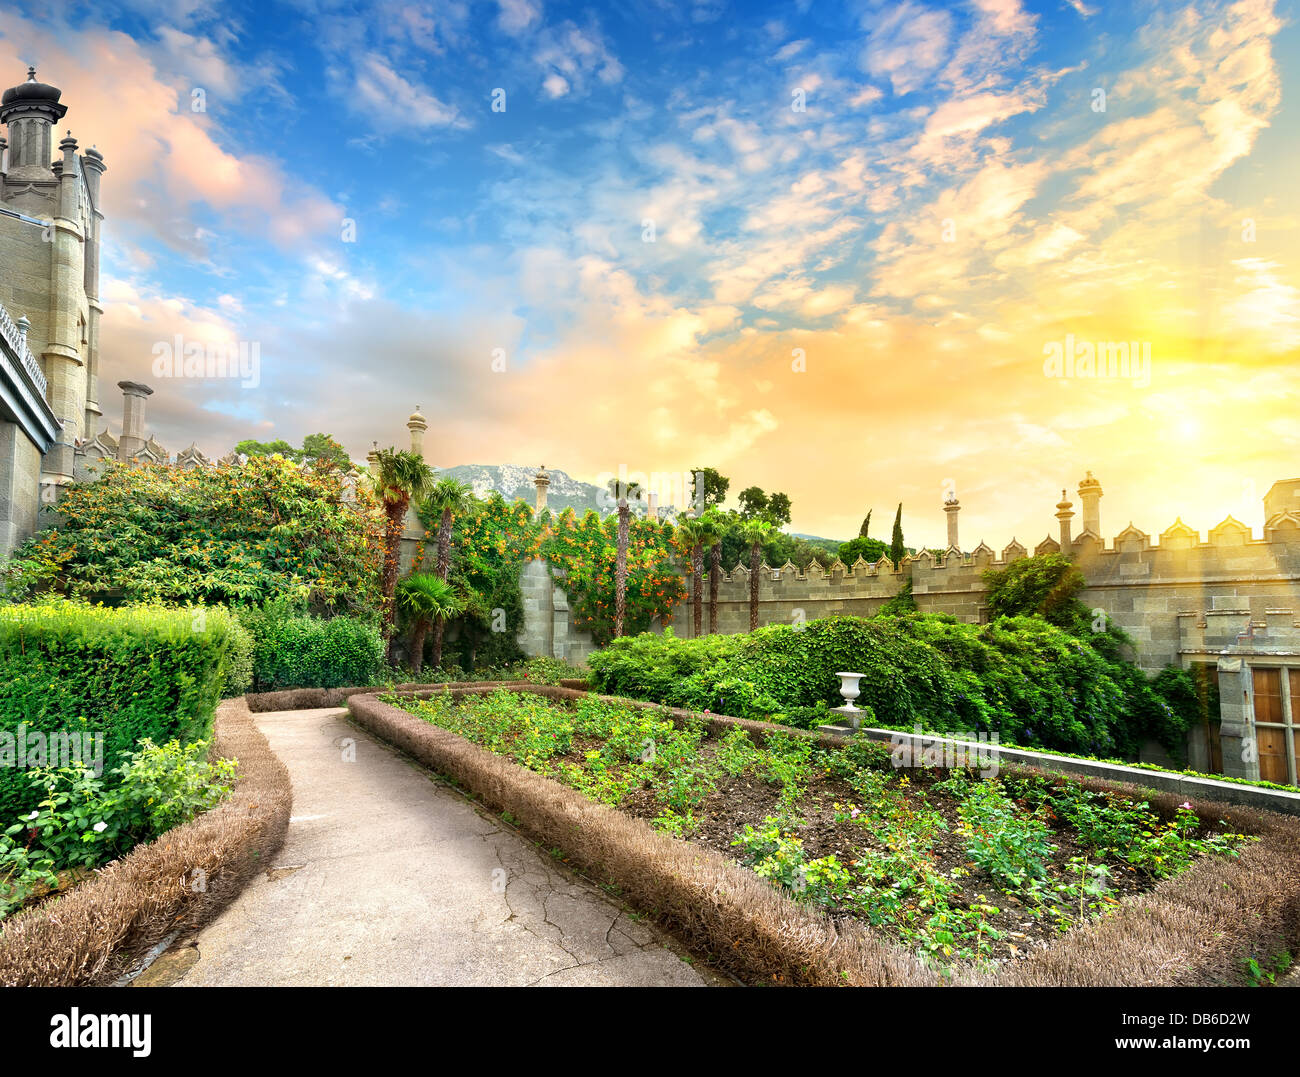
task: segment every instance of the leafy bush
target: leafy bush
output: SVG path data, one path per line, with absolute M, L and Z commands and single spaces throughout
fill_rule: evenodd
M 1187 723 L 1161 693 L 1178 679 L 1154 686 L 1132 663 L 1036 617 L 1006 618 L 981 626 L 960 623 L 944 614 L 913 614 L 869 619 L 836 616 L 798 626 L 772 625 L 744 635 L 713 635 L 690 640 L 648 634 L 617 640 L 589 658 L 591 684 L 598 691 L 738 716 L 808 724 L 811 708 L 838 703 L 838 670 L 863 672 L 858 706 L 868 706 L 878 727 L 910 729 L 918 723 L 928 731 L 997 732 L 1003 742 L 1087 754 L 1135 754 L 1148 735 L 1176 740 Z
M 259 692 L 290 688 L 362 686 L 377 683 L 384 666 L 384 644 L 377 624 L 373 619 L 345 616 L 326 618 L 312 615 L 283 602 L 275 602 L 260 609 L 244 611 L 241 618 L 254 638 L 252 688 Z
M 251 633 L 237 618 L 232 618 L 229 658 L 225 682 L 222 693 L 223 698 L 237 697 L 244 694 L 251 687 L 253 676 L 253 661 L 255 641 Z
M 356 490 L 356 505 L 345 503 L 343 480 L 338 471 L 307 471 L 280 457 L 252 457 L 246 465 L 188 469 L 110 464 L 97 480 L 70 485 L 58 503 L 53 526 L 24 543 L 5 572 L 11 596 L 20 598 L 33 591 L 50 590 L 76 597 L 189 604 L 253 604 L 306 592 L 320 608 L 373 607 L 377 602 L 381 535 L 371 495 L 363 488 Z
M 1030 615 L 1035 614 L 1060 627 L 1075 631 L 1086 620 L 1087 610 L 1077 597 L 1087 584 L 1084 575 L 1063 554 L 1050 553 L 1017 559 L 1003 569 L 987 568 L 981 575 L 986 586 L 989 609 L 993 617 Z
M 31 762 L 39 762 L 31 747 L 66 745 L 70 735 L 88 739 L 102 733 L 103 767 L 113 768 L 146 737 L 159 744 L 178 738 L 183 744 L 208 736 L 216 704 L 230 675 L 230 655 L 235 643 L 234 617 L 224 609 L 141 606 L 114 609 L 62 600 L 50 600 L 33 605 L 0 607 L 0 681 L 6 686 L 0 697 L 0 757 L 9 756 L 0 770 L 0 819 L 32 806 L 30 788 L 22 770 L 15 766 L 20 733 L 28 739 L 22 751 Z
M 106 779 L 80 767 L 41 768 L 23 772 L 35 810 L 25 813 L 0 834 L 0 918 L 8 914 L 42 888 L 57 886 L 59 870 L 93 867 L 113 859 L 217 804 L 227 793 L 237 765 L 232 759 L 207 762 L 208 742 L 199 740 L 183 747 L 177 740 L 160 747 L 146 740 Z

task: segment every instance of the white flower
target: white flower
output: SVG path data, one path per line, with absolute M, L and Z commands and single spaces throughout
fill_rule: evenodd
M 30 821 L 35 820 L 39 815 L 39 811 L 35 810 L 26 818 Z
M 97 833 L 102 833 L 107 827 L 107 822 L 101 821 L 96 823 L 92 829 Z

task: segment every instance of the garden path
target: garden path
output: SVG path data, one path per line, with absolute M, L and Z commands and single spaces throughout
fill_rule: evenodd
M 343 709 L 261 713 L 254 718 L 290 772 L 294 796 L 293 815 L 281 853 L 191 945 L 165 955 L 139 982 L 190 985 L 700 985 L 708 982 L 659 931 L 636 919 L 593 884 L 575 876 L 500 821 L 477 811 L 464 797 L 388 747 L 346 722 Z

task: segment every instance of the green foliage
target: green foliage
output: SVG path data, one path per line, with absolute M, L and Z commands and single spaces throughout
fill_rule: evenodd
M 222 693 L 222 698 L 232 698 L 245 694 L 252 685 L 254 653 L 256 642 L 252 634 L 237 617 L 232 617 L 230 628 L 230 641 L 227 671 Z
M 384 665 L 383 639 L 373 618 L 341 616 L 324 618 L 310 614 L 289 603 L 277 602 L 262 608 L 244 611 L 241 618 L 255 640 L 253 656 L 253 689 L 260 692 L 287 688 L 361 686 L 377 683 Z
M 892 563 L 897 566 L 906 554 L 906 549 L 901 520 L 902 503 L 900 501 L 893 526 L 889 555 Z
M 283 458 L 254 456 L 245 465 L 187 469 L 109 464 L 97 480 L 71 485 L 57 505 L 56 525 L 25 542 L 5 574 L 18 599 L 36 589 L 96 600 L 182 604 L 252 604 L 305 593 L 319 609 L 374 608 L 382 541 L 369 493 L 358 490 L 356 505 L 346 504 L 340 475 L 306 470 Z
M 234 616 L 222 608 L 187 609 L 146 606 L 113 609 L 62 600 L 49 600 L 35 605 L 0 607 L 0 724 L 0 751 L 7 741 L 10 759 L 0 770 L 0 819 L 28 806 L 29 788 L 22 771 L 16 768 L 16 737 L 20 730 L 41 735 L 43 743 L 60 734 L 103 735 L 104 767 L 113 768 L 145 738 L 161 744 L 176 738 L 184 744 L 208 736 L 216 705 L 230 674 L 230 657 L 236 632 Z
M 878 613 L 883 616 L 903 616 L 917 611 L 917 606 L 913 594 L 912 579 L 909 575 L 898 592 L 884 603 Z
M 7 915 L 43 888 L 57 886 L 59 871 L 74 868 L 89 869 L 129 852 L 132 848 L 213 807 L 228 793 L 237 765 L 234 760 L 207 761 L 208 743 L 200 740 L 186 745 L 174 740 L 160 747 L 146 740 L 106 777 L 96 777 L 93 771 L 77 767 L 41 768 L 23 772 L 28 785 L 26 802 L 35 805 L 0 833 L 0 917 Z
M 330 435 L 325 433 L 313 433 L 305 437 L 301 448 L 296 448 L 282 439 L 265 442 L 249 439 L 241 440 L 234 448 L 234 452 L 248 456 L 269 456 L 277 454 L 298 464 L 307 464 L 319 469 L 338 468 L 346 472 L 351 466 L 351 461 L 344 447 Z
M 840 544 L 836 552 L 838 559 L 850 568 L 859 558 L 869 563 L 875 563 L 888 554 L 888 547 L 883 541 L 865 536 L 860 536 L 856 538 Z
M 719 506 L 725 501 L 730 482 L 728 478 L 721 475 L 715 468 L 702 468 L 693 472 L 693 482 L 695 489 L 692 493 L 692 500 L 700 499 L 704 509 Z
M 910 730 L 918 722 L 928 731 L 997 732 L 1004 743 L 1097 755 L 1136 755 L 1141 741 L 1158 731 L 1147 716 L 1154 709 L 1176 729 L 1177 720 L 1158 708 L 1166 705 L 1139 669 L 1036 617 L 1003 618 L 988 625 L 969 625 L 943 615 L 914 614 L 870 619 L 839 617 L 811 621 L 802 626 L 770 625 L 750 634 L 681 640 L 668 633 L 617 640 L 589 658 L 591 684 L 599 691 L 749 718 L 772 718 L 819 705 L 838 705 L 839 670 L 865 673 L 859 705 L 870 706 L 877 726 Z
M 1057 552 L 1016 559 L 1002 569 L 989 568 L 983 571 L 982 578 L 987 588 L 987 599 L 991 616 L 996 617 L 1034 614 L 1042 617 L 1051 623 L 1079 634 L 1088 630 L 1088 611 L 1077 597 L 1087 584 L 1084 575 L 1065 557 Z

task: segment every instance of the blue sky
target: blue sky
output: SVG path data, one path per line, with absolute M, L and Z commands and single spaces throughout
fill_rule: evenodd
M 437 463 L 546 463 L 589 479 L 622 466 L 651 473 L 712 463 L 737 481 L 788 491 L 800 530 L 851 535 L 866 508 L 913 505 L 918 529 L 942 536 L 941 488 L 952 482 L 990 544 L 1040 539 L 1060 491 L 1090 468 L 1108 484 L 1106 508 L 1157 533 L 1179 513 L 1204 530 L 1230 513 L 1259 526 L 1248 491 L 1290 475 L 1300 434 L 1293 373 L 1300 348 L 1296 210 L 1298 35 L 1293 4 L 1052 2 L 561 5 L 540 0 L 437 4 L 163 4 L 6 9 L 0 55 L 17 82 L 29 61 L 64 90 L 71 128 L 106 156 L 105 377 L 150 380 L 151 344 L 173 336 L 257 343 L 263 372 L 253 389 L 189 378 L 156 385 L 149 416 L 163 444 L 222 452 L 239 439 L 332 431 L 360 457 L 373 439 L 396 443 L 416 402 L 431 417 L 430 454 Z M 1151 345 L 1150 384 L 1045 377 L 1043 347 L 1067 335 Z M 110 389 L 103 403 L 111 427 L 121 414 Z

